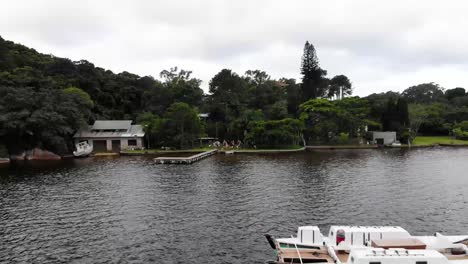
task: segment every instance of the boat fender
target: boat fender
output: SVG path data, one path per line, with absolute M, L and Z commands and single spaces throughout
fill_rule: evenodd
M 269 234 L 265 234 L 265 236 L 269 244 L 273 249 L 277 249 L 276 246 L 275 240 L 273 236 Z

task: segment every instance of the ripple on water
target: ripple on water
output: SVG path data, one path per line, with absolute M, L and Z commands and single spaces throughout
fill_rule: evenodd
M 218 155 L 189 166 L 154 165 L 150 159 L 142 157 L 128 157 L 105 159 L 82 159 L 51 166 L 22 166 L 0 171 L 0 259 L 6 262 L 26 262 L 49 263 L 65 262 L 88 263 L 140 263 L 144 262 L 177 263 L 190 259 L 194 263 L 245 263 L 245 259 L 258 264 L 274 257 L 263 237 L 264 232 L 287 236 L 294 234 L 298 225 L 319 225 L 325 233 L 330 224 L 401 225 L 415 234 L 432 233 L 436 231 L 451 233 L 465 232 L 468 226 L 467 192 L 468 150 L 436 148 L 415 150 L 357 150 L 327 151 L 274 155 Z

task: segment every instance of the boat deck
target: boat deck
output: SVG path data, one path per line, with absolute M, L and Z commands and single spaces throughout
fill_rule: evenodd
M 349 253 L 343 252 L 335 251 L 336 256 L 337 256 L 340 261 L 340 262 L 345 263 L 347 263 L 349 257 Z
M 215 150 L 211 150 L 207 151 L 187 157 L 159 157 L 154 159 L 155 163 L 158 164 L 191 164 L 198 161 L 213 155 L 217 153 L 217 152 L 216 148 Z
M 322 250 L 308 249 L 299 249 L 299 255 L 298 254 L 298 250 L 290 248 L 286 249 L 282 249 L 278 252 L 278 256 L 285 262 L 290 262 L 294 260 L 299 260 L 299 256 L 302 260 L 309 261 L 314 260 L 316 261 L 323 260 L 323 263 L 335 263 L 333 259 L 327 252 Z M 445 252 L 444 256 L 450 261 L 456 261 L 458 264 L 458 261 L 468 261 L 468 255 L 460 255 L 446 254 Z M 342 251 L 335 251 L 336 256 L 337 256 L 341 263 L 348 263 L 349 253 Z
M 449 261 L 458 260 L 468 260 L 468 255 L 456 255 L 448 254 L 444 254 L 444 255 Z
M 298 255 L 298 250 L 294 249 L 288 249 L 290 248 L 286 249 L 283 249 L 279 250 L 278 255 L 283 262 L 288 263 L 297 263 L 297 262 L 293 260 L 297 260 L 301 259 L 306 263 L 312 263 L 309 261 L 313 260 L 316 262 L 320 261 L 320 263 L 335 263 L 334 261 L 327 252 L 323 250 L 307 249 L 300 249 Z

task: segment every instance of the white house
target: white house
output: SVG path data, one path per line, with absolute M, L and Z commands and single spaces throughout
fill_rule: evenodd
M 139 149 L 143 148 L 143 139 L 145 134 L 141 125 L 132 125 L 132 120 L 97 120 L 94 124 L 86 129 L 77 132 L 74 136 L 75 144 L 86 141 L 92 146 L 93 146 L 94 152 L 119 152 L 120 150 L 135 149 Z

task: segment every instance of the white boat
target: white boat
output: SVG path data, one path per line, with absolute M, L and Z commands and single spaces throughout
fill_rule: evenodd
M 275 239 L 270 235 L 266 235 L 268 241 L 275 250 L 277 259 L 274 263 L 322 263 L 353 264 L 395 264 L 399 263 L 418 264 L 468 264 L 468 235 L 448 236 L 437 233 L 431 236 L 413 236 L 403 228 L 396 226 L 331 226 L 328 236 L 323 236 L 317 226 L 304 226 L 298 228 L 297 237 Z
M 83 157 L 87 156 L 91 154 L 93 150 L 93 147 L 86 142 L 81 142 L 75 145 L 76 149 L 76 151 L 73 151 L 73 155 L 76 157 Z

